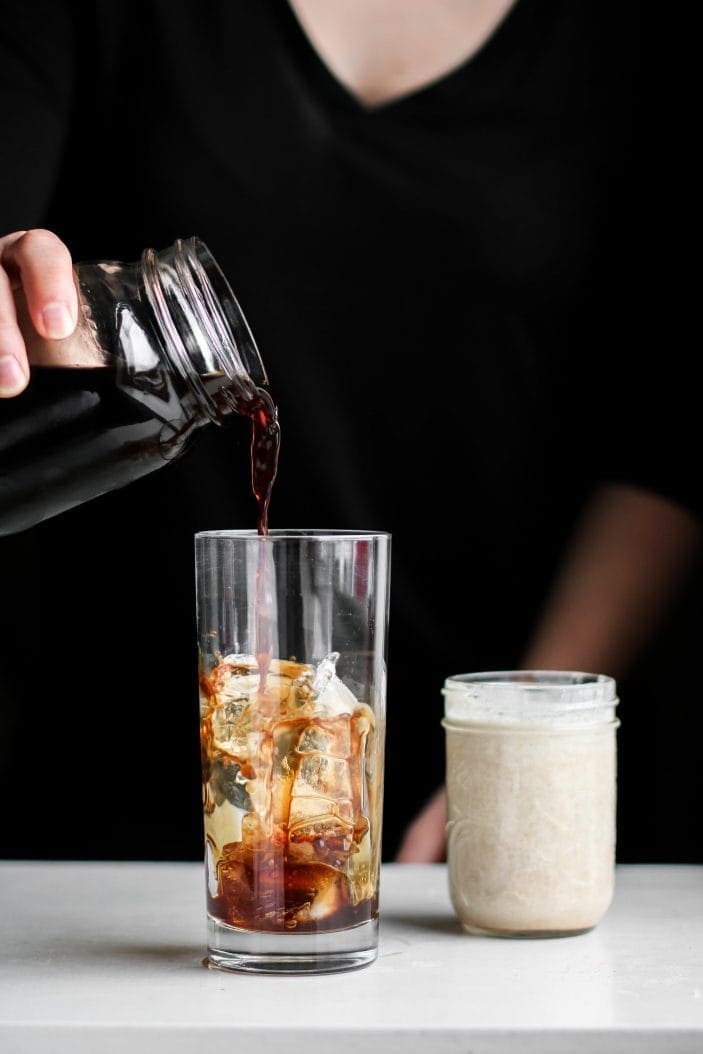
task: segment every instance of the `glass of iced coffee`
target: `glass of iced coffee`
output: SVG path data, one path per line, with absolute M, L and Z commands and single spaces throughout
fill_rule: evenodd
M 616 686 L 611 677 L 586 672 L 528 671 L 458 674 L 444 684 L 448 812 L 447 853 L 451 899 L 466 932 L 483 935 L 538 937 L 570 935 L 586 931 L 598 924 L 611 902 L 614 881 L 616 798 Z
M 216 967 L 257 972 L 305 973 L 344 970 L 371 963 L 377 954 L 390 540 L 386 533 L 296 530 L 278 530 L 262 536 L 253 531 L 204 532 L 196 535 L 196 569 L 209 963 Z

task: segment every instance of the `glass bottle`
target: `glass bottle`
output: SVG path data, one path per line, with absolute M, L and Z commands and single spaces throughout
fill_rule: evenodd
M 18 318 L 28 349 L 31 371 L 30 385 L 20 396 L 0 402 L 0 535 L 18 532 L 94 497 L 124 485 L 177 459 L 203 426 L 223 424 L 233 412 L 252 417 L 262 403 L 276 414 L 269 396 L 259 387 L 268 381 L 252 333 L 225 278 L 203 241 L 192 237 L 159 252 L 147 248 L 138 262 L 80 262 L 73 267 L 78 298 L 78 323 L 73 334 L 64 340 L 44 340 L 33 328 L 21 289 L 16 295 Z

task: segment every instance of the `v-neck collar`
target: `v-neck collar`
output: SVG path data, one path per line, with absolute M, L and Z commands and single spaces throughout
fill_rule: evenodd
M 283 30 L 312 87 L 332 97 L 337 104 L 362 117 L 372 119 L 404 108 L 441 90 L 453 81 L 477 76 L 497 62 L 513 47 L 513 39 L 520 36 L 522 23 L 535 13 L 529 0 L 517 0 L 478 49 L 462 62 L 416 88 L 377 104 L 367 104 L 340 80 L 318 51 L 288 0 L 273 0 L 273 5 L 279 14 Z

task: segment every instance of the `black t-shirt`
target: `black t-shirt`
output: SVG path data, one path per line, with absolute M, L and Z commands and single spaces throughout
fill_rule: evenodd
M 271 509 L 271 526 L 386 529 L 393 533 L 385 836 L 389 856 L 404 824 L 443 776 L 440 686 L 449 673 L 517 666 L 579 510 L 599 481 L 624 478 L 688 502 L 691 494 L 650 432 L 650 378 L 639 359 L 640 326 L 633 323 L 644 281 L 642 209 L 653 181 L 633 182 L 641 156 L 638 30 L 627 7 L 558 0 L 520 0 L 475 56 L 434 83 L 379 108 L 362 107 L 322 63 L 284 0 L 114 2 L 16 5 L 0 24 L 1 141 L 0 232 L 45 225 L 64 238 L 76 259 L 137 259 L 142 250 L 196 234 L 207 243 L 232 284 L 256 336 L 280 412 L 284 444 Z M 254 526 L 255 510 L 248 479 L 248 427 L 239 420 L 226 429 L 210 428 L 180 462 L 0 544 L 5 801 L 13 792 L 2 849 L 8 856 L 196 857 L 200 852 L 192 537 L 196 530 Z

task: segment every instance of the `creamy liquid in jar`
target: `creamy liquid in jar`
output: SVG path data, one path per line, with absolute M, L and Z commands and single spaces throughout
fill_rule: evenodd
M 596 925 L 609 907 L 613 892 L 615 845 L 616 757 L 615 681 L 601 675 L 537 671 L 461 675 L 447 679 L 444 686 L 448 807 L 447 852 L 451 901 L 466 931 L 508 936 L 555 936 L 585 931 Z

